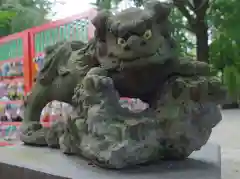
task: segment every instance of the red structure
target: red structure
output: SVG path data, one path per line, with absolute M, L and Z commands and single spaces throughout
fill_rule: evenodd
M 31 90 L 33 84 L 33 80 L 36 75 L 37 71 L 35 67 L 35 59 L 39 56 L 44 55 L 43 52 L 45 47 L 54 44 L 59 41 L 66 40 L 78 40 L 87 41 L 93 37 L 94 32 L 94 28 L 91 23 L 91 19 L 95 16 L 97 12 L 94 8 L 84 13 L 60 20 L 55 21 L 36 27 L 26 30 L 22 32 L 7 36 L 0 39 L 0 73 L 1 71 L 0 80 L 1 83 L 8 83 L 8 84 L 13 83 L 17 84 L 21 82 L 24 86 L 23 89 L 25 94 Z M 19 100 L 0 100 L 0 112 L 2 113 L 6 111 L 5 109 L 8 104 L 15 105 L 21 105 L 23 101 Z M 5 68 L 7 63 L 11 68 L 17 68 L 17 63 L 21 64 L 21 72 L 17 76 L 13 75 L 8 75 Z M 21 123 L 17 122 L 0 122 L 0 131 L 4 132 L 4 126 L 14 126 L 18 127 Z M 11 145 L 7 142 L 0 142 L 0 147 L 2 146 Z M 46 121 L 42 121 L 44 126 L 48 126 L 50 122 Z
M 24 81 L 26 89 L 27 90 L 29 90 L 30 85 L 29 87 L 30 73 L 31 69 L 29 68 L 29 64 L 31 60 L 29 58 L 30 52 L 29 35 L 28 31 L 24 31 L 19 33 L 11 35 L 10 35 L 0 39 L 0 53 L 1 53 L 0 57 L 0 61 L 1 65 L 8 62 L 9 63 L 14 62 L 23 61 L 23 67 L 24 75 L 21 77 L 18 76 L 17 78 L 11 77 L 11 79 L 15 79 Z M 2 77 L 3 81 L 5 79 L 9 79 L 9 77 L 3 75 Z M 15 53 L 11 53 L 11 51 L 14 47 L 15 49 Z
M 92 9 L 84 13 L 67 18 L 60 20 L 55 21 L 36 27 L 26 30 L 22 32 L 7 36 L 0 39 L 0 65 L 7 62 L 23 61 L 23 76 L 17 78 L 24 81 L 24 87 L 25 93 L 29 92 L 33 84 L 33 80 L 37 72 L 34 63 L 34 59 L 38 56 L 42 54 L 45 47 L 49 45 L 52 45 L 57 42 L 62 40 L 69 39 L 88 41 L 89 39 L 93 37 L 94 28 L 91 23 L 91 19 L 96 15 L 96 9 Z M 12 49 L 14 49 L 14 53 L 12 53 Z M 3 58 L 1 54 L 5 54 Z M 12 80 L 14 77 L 11 77 Z
M 46 46 L 51 45 L 59 41 L 67 39 L 87 41 L 91 38 L 93 37 L 94 29 L 93 25 L 91 24 L 91 20 L 96 14 L 96 10 L 92 9 L 88 11 L 79 15 L 77 15 L 64 19 L 56 21 L 51 22 L 47 24 L 33 28 L 28 31 L 29 35 L 28 37 L 29 39 L 29 43 L 30 51 L 29 56 L 31 69 L 32 69 L 29 75 L 31 76 L 30 79 L 31 79 L 28 88 L 26 85 L 26 92 L 28 92 L 31 88 L 33 80 L 36 74 L 36 70 L 34 67 L 33 59 L 42 54 L 43 51 Z

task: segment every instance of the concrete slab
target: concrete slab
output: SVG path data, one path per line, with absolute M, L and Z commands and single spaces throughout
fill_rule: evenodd
M 61 153 L 60 151 L 47 148 L 38 148 L 21 145 L 0 148 L 0 179 L 31 179 L 35 178 L 48 179 L 60 179 L 67 178 L 78 179 L 82 178 L 89 179 L 159 179 L 221 179 L 221 152 L 219 146 L 212 144 L 207 144 L 199 151 L 193 153 L 186 161 L 177 161 L 161 162 L 161 163 L 149 166 L 139 166 L 135 168 L 122 170 L 107 170 L 99 168 L 90 164 L 88 161 L 77 158 L 73 156 L 67 156 Z

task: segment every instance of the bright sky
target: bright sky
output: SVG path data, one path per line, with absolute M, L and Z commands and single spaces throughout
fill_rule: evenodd
M 94 7 L 89 3 L 93 3 L 97 1 L 95 0 L 58 0 L 64 3 L 64 5 L 59 4 L 57 5 L 53 8 L 53 11 L 57 13 L 54 17 L 51 17 L 52 20 L 56 20 L 71 16 L 73 15 L 82 13 L 82 12 L 86 11 L 92 7 Z M 122 3 L 119 4 L 119 9 L 124 9 L 130 6 L 131 6 L 132 2 L 131 4 L 128 0 L 122 0 Z
M 60 19 L 71 16 L 72 15 L 78 14 L 82 12 L 87 11 L 90 7 L 91 9 L 91 2 L 95 2 L 95 0 L 62 0 L 60 1 L 64 3 L 64 5 L 59 5 L 61 4 L 56 5 L 53 9 L 54 12 L 58 12 L 57 13 L 53 18 L 50 19 L 55 20 Z

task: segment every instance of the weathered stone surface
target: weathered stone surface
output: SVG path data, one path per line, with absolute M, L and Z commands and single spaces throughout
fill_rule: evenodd
M 209 64 L 185 58 L 178 58 L 173 40 L 170 35 L 168 17 L 170 10 L 169 5 L 156 1 L 150 1 L 144 9 L 136 8 L 130 8 L 114 15 L 106 12 L 99 12 L 92 22 L 96 29 L 95 37 L 87 44 L 79 42 L 71 42 L 61 43 L 46 51 L 46 62 L 37 79 L 32 91 L 26 99 L 24 117 L 20 138 L 26 144 L 47 146 L 61 149 L 63 153 L 83 156 L 100 166 L 108 168 L 122 168 L 138 164 L 152 162 L 156 160 L 185 159 L 194 151 L 199 150 L 207 141 L 213 128 L 221 119 L 221 115 L 217 106 L 225 99 L 225 92 L 219 79 L 215 77 L 215 72 Z M 53 100 L 63 101 L 72 105 L 75 112 L 65 119 L 59 121 L 49 128 L 42 128 L 39 122 L 41 111 L 46 104 Z M 149 104 L 149 108 L 136 113 L 119 105 L 119 97 L 137 98 Z M 125 38 L 124 33 L 129 34 Z
M 199 150 L 208 140 L 212 131 L 212 128 L 220 122 L 222 118 L 219 108 L 216 105 L 216 101 L 222 98 L 219 97 L 214 99 L 217 95 L 224 95 L 224 90 L 222 91 L 220 90 L 216 92 L 221 94 L 213 94 L 214 90 L 211 85 L 215 85 L 212 82 L 212 78 L 197 77 L 189 78 L 177 77 L 169 82 L 165 87 L 162 92 L 157 105 L 158 107 L 156 111 L 158 120 L 160 121 L 164 136 L 161 142 L 166 153 L 167 151 L 166 158 L 184 158 L 196 150 Z M 207 90 L 210 93 L 206 93 Z
M 75 179 L 83 178 L 90 179 L 123 179 L 121 178 L 129 179 L 221 179 L 221 159 L 219 146 L 208 144 L 199 151 L 192 154 L 189 158 L 184 161 L 169 161 L 161 162 L 148 166 L 138 166 L 124 170 L 107 170 L 99 168 L 93 165 L 88 161 L 71 156 L 66 157 L 60 152 L 52 149 L 44 148 L 37 148 L 20 145 L 12 147 L 4 147 L 0 148 L 0 179 L 29 179 L 33 178 L 40 179 L 64 179 L 68 178 Z
M 91 97 L 95 99 L 89 104 L 86 122 L 87 131 L 81 134 L 81 140 L 79 141 L 79 147 L 82 155 L 93 160 L 100 166 L 112 168 L 121 168 L 133 165 L 157 160 L 176 159 L 183 159 L 189 156 L 193 151 L 198 150 L 206 143 L 210 136 L 212 129 L 221 119 L 221 114 L 218 107 L 212 102 L 207 101 L 210 98 L 203 93 L 206 97 L 201 96 L 204 87 L 208 89 L 208 85 L 211 81 L 207 78 L 194 77 L 194 79 L 178 77 L 169 81 L 164 88 L 158 101 L 155 116 L 146 111 L 139 113 L 133 113 L 126 109 L 121 108 L 118 102 L 119 97 L 114 88 L 111 78 L 92 74 L 93 68 L 83 81 L 86 97 L 91 92 Z M 192 95 L 191 90 L 199 91 L 198 95 L 203 102 L 199 102 L 194 101 L 196 97 Z M 178 95 L 173 94 L 177 85 L 179 90 Z M 85 80 L 93 81 L 90 83 L 85 83 Z M 91 83 L 94 87 L 88 88 Z M 80 86 L 79 92 L 82 91 Z M 213 89 L 209 88 L 209 91 Z

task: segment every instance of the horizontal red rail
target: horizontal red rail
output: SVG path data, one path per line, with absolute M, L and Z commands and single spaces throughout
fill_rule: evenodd
M 16 126 L 20 126 L 21 124 L 21 122 L 2 122 L 1 121 L 0 126 L 11 126 L 9 125 Z
M 26 35 L 26 32 L 27 34 L 29 30 L 27 30 L 17 33 L 13 34 L 0 38 L 0 44 L 3 44 L 8 42 L 14 40 L 22 38 Z
M 10 82 L 24 82 L 24 78 L 21 76 L 4 76 L 0 77 L 1 82 L 9 83 Z
M 13 126 L 20 127 L 22 123 L 23 122 L 1 122 L 0 124 L 0 128 L 2 126 Z M 50 125 L 50 123 L 48 122 L 41 122 L 41 124 L 45 127 L 49 127 Z
M 22 61 L 24 59 L 22 57 L 18 57 L 18 58 L 9 59 L 0 61 L 0 65 L 4 64 L 5 63 L 9 63 Z
M 45 30 L 49 29 L 63 25 L 64 25 L 73 21 L 76 20 L 84 18 L 87 18 L 91 20 L 96 14 L 97 11 L 95 9 L 91 9 L 91 10 L 86 11 L 80 14 L 76 15 L 63 19 L 54 21 L 44 24 L 40 26 L 34 27 L 30 29 L 31 33 L 36 33 L 41 32 Z
M 20 105 L 24 103 L 23 102 L 22 100 L 10 100 L 6 101 L 0 101 L 0 104 L 16 104 Z

